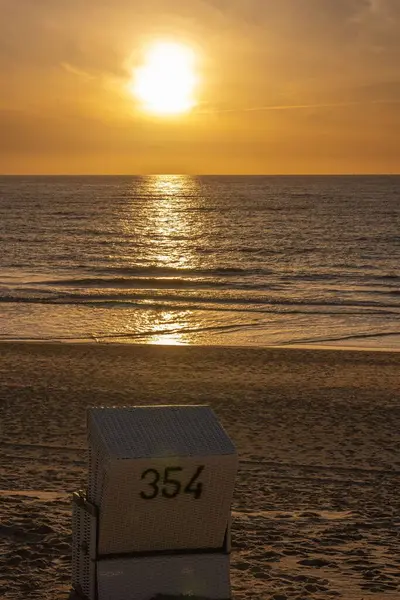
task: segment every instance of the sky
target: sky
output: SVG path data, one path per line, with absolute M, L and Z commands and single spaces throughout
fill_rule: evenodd
M 0 0 L 0 174 L 137 174 L 146 173 L 239 174 L 400 173 L 400 0 L 145 0 Z M 196 54 L 199 83 L 197 94 L 198 104 L 189 114 L 167 118 L 144 113 L 128 90 L 133 70 L 142 64 L 144 48 L 156 40 L 168 40 L 189 45 Z

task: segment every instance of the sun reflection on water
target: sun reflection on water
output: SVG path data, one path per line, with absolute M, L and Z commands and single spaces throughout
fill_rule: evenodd
M 151 337 L 147 340 L 147 343 L 153 345 L 184 345 L 188 343 L 183 341 L 181 335 L 176 333 L 174 334 L 161 334 L 155 335 Z
M 154 265 L 176 269 L 195 270 L 199 265 L 199 257 L 196 251 L 196 239 L 202 238 L 205 233 L 202 221 L 193 209 L 197 208 L 198 185 L 195 178 L 189 176 L 171 175 L 156 175 L 149 180 L 149 194 L 152 200 L 151 204 L 148 208 L 148 233 L 151 244 L 150 253 L 153 257 Z
M 184 338 L 181 330 L 185 329 L 187 326 L 187 322 L 184 318 L 186 311 L 161 311 L 150 325 L 154 330 L 154 334 L 151 334 L 148 338 L 148 343 L 158 345 L 183 345 L 188 343 Z
M 180 194 L 184 192 L 184 191 L 193 180 L 191 177 L 182 175 L 154 175 L 154 189 L 162 195 L 171 196 L 175 196 Z
M 138 273 L 134 275 L 132 285 L 137 289 L 141 287 L 145 288 L 153 298 L 149 302 L 155 310 L 143 306 L 135 312 L 135 322 L 126 323 L 126 329 L 133 329 L 143 342 L 153 344 L 181 345 L 191 343 L 190 331 L 198 325 L 193 321 L 194 311 L 181 309 L 182 297 L 190 294 L 191 282 L 198 279 L 198 271 L 202 266 L 202 256 L 197 252 L 207 235 L 207 226 L 198 204 L 202 202 L 199 181 L 194 177 L 183 175 L 155 175 L 141 178 L 132 188 L 134 193 L 121 221 L 124 236 L 130 239 L 135 253 L 132 257 L 132 264 L 142 266 Z

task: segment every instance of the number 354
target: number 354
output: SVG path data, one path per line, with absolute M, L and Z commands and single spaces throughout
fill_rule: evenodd
M 150 500 L 154 499 L 160 495 L 166 498 L 171 499 L 176 497 L 181 494 L 189 494 L 193 495 L 195 499 L 200 499 L 203 491 L 203 485 L 199 478 L 204 469 L 204 465 L 198 467 L 189 480 L 182 482 L 182 477 L 177 478 L 183 471 L 183 467 L 166 467 L 162 473 L 155 469 L 150 468 L 143 472 L 140 479 L 146 484 L 146 489 L 140 492 L 140 497 L 146 500 Z

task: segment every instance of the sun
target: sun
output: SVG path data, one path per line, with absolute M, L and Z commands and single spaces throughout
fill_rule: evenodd
M 198 82 L 198 77 L 196 73 L 196 66 L 195 55 L 192 49 L 182 44 L 170 42 L 157 42 L 147 49 L 143 65 L 134 70 L 133 77 L 130 87 L 131 92 L 140 103 L 145 111 L 157 115 L 176 115 L 189 112 L 196 105 L 195 94 Z

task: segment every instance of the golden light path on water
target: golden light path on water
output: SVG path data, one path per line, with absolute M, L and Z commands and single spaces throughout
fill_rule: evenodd
M 195 205 L 198 188 L 195 177 L 181 175 L 156 175 L 150 185 L 150 191 L 154 199 L 149 215 L 149 233 L 154 233 L 155 266 L 178 269 L 195 269 L 200 266 L 200 260 L 192 245 L 193 240 L 204 235 L 204 225 L 201 219 L 193 218 L 190 209 L 197 208 Z
M 149 244 L 146 253 L 151 253 L 152 265 L 160 270 L 153 288 L 160 293 L 160 309 L 152 307 L 145 309 L 146 301 L 143 302 L 142 309 L 135 311 L 134 322 L 125 324 L 124 331 L 143 332 L 143 342 L 150 344 L 180 345 L 194 343 L 193 328 L 201 327 L 198 311 L 179 308 L 179 304 L 167 310 L 161 307 L 163 294 L 174 297 L 174 281 L 178 290 L 185 274 L 200 267 L 200 259 L 196 250 L 196 240 L 203 240 L 207 234 L 204 222 L 197 210 L 200 191 L 196 178 L 184 175 L 156 175 L 142 179 L 141 190 L 137 190 L 137 181 L 135 193 L 144 197 L 145 201 L 140 205 L 142 209 L 141 219 L 142 235 L 148 239 Z M 129 234 L 134 240 L 138 232 L 131 229 L 133 223 L 138 224 L 137 213 L 133 219 L 125 218 L 121 224 L 125 234 Z M 190 294 L 190 281 L 184 291 Z M 174 275 L 169 274 L 168 270 L 174 270 Z M 137 210 L 137 204 L 131 210 Z M 182 277 L 178 272 L 182 269 Z M 125 318 L 122 312 L 121 319 Z

